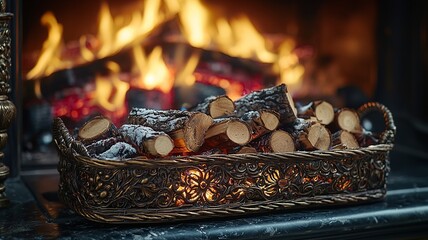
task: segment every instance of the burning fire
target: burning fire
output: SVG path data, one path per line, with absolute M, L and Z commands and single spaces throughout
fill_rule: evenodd
M 118 75 L 120 72 L 120 67 L 117 63 L 113 62 L 107 62 L 107 67 L 112 73 L 108 77 L 96 76 L 95 100 L 99 105 L 111 112 L 119 110 L 122 106 L 125 101 L 126 94 L 129 88 L 129 84 L 125 83 L 119 79 Z
M 275 46 L 257 30 L 248 18 L 244 16 L 229 20 L 211 14 L 209 10 L 198 0 L 145 0 L 142 10 L 117 16 L 112 16 L 108 5 L 104 3 L 100 6 L 98 33 L 94 36 L 90 35 L 82 35 L 78 41 L 79 45 L 79 50 L 77 55 L 70 56 L 66 54 L 67 48 L 62 39 L 63 28 L 52 13 L 48 12 L 42 16 L 41 23 L 48 27 L 48 36 L 43 45 L 39 58 L 32 69 L 26 73 L 26 79 L 38 81 L 56 71 L 69 68 L 112 56 L 122 51 L 130 51 L 133 60 L 132 73 L 132 79 L 125 81 L 120 79 L 121 69 L 120 63 L 109 61 L 106 67 L 110 70 L 111 76 L 96 76 L 95 103 L 110 111 L 114 111 L 124 103 L 126 93 L 131 87 L 150 90 L 154 89 L 166 93 L 170 92 L 173 86 L 192 86 L 198 79 L 196 71 L 198 66 L 200 54 L 197 49 L 206 49 L 221 52 L 230 56 L 255 60 L 261 62 L 271 64 L 273 72 L 279 76 L 278 83 L 285 83 L 292 89 L 300 84 L 300 79 L 304 71 L 297 56 L 293 52 L 295 45 L 293 41 L 288 39 L 278 46 Z M 146 41 L 155 35 L 163 25 L 174 20 L 178 22 L 180 34 L 179 38 L 196 48 L 195 52 L 178 64 L 164 61 L 164 49 L 160 46 L 156 46 L 147 54 L 144 46 Z M 235 99 L 242 95 L 242 88 L 226 79 L 218 79 L 219 86 L 225 88 L 229 96 Z
M 48 75 L 52 73 L 57 69 L 64 68 L 68 65 L 68 61 L 62 61 L 59 54 L 62 41 L 62 35 L 63 29 L 62 25 L 58 23 L 55 17 L 52 12 L 47 12 L 42 16 L 41 21 L 42 24 L 48 27 L 49 31 L 48 33 L 48 37 L 44 43 L 42 49 L 40 56 L 36 64 L 26 75 L 27 79 L 32 79 L 37 78 Z
M 160 90 L 165 93 L 167 93 L 172 89 L 173 85 L 173 77 L 164 61 L 162 57 L 162 48 L 158 46 L 154 48 L 150 55 L 146 57 L 144 51 L 140 45 L 133 46 L 133 54 L 135 63 L 134 68 L 138 68 L 136 70 L 140 77 L 135 81 L 133 83 L 134 87 L 138 87 L 143 89 L 152 90 L 156 88 Z

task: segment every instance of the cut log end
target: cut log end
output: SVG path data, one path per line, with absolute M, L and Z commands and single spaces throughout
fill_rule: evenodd
M 271 140 L 270 138 L 272 152 L 277 153 L 290 152 L 294 152 L 295 150 L 295 145 L 293 137 L 288 133 L 284 131 L 280 130 L 276 130 L 278 131 L 274 131 L 271 135 Z
M 338 139 L 336 140 L 335 138 L 335 143 L 342 144 L 345 148 L 350 149 L 360 148 L 359 147 L 359 145 L 354 135 L 347 131 L 340 131 L 337 133 L 337 137 L 333 137 Z
M 100 116 L 92 119 L 87 122 L 79 129 L 78 134 L 78 138 L 85 144 L 89 144 L 100 139 L 111 137 L 114 133 L 115 127 L 111 121 L 106 118 Z
M 315 149 L 322 150 L 327 150 L 330 148 L 331 144 L 331 134 L 329 130 L 320 124 L 314 124 L 308 129 L 308 133 L 307 138 L 310 143 Z
M 277 86 L 256 91 L 246 95 L 239 99 L 234 102 L 236 107 L 235 113 L 237 117 L 242 117 L 246 113 L 253 111 L 258 111 L 261 109 L 267 109 L 272 110 L 278 112 L 280 119 L 280 125 L 286 125 L 292 123 L 296 120 L 296 110 L 294 104 L 290 95 L 288 94 L 287 89 L 285 83 Z
M 275 113 L 267 111 L 261 111 L 261 117 L 260 115 L 264 127 L 269 130 L 272 131 L 276 129 L 278 127 L 279 123 L 279 118 Z
M 223 116 L 232 114 L 235 109 L 235 106 L 233 102 L 230 98 L 226 96 L 221 96 L 223 97 L 219 97 L 215 100 L 209 105 L 209 114 L 210 114 L 212 118 L 217 118 Z
M 242 122 L 238 121 L 232 121 L 228 124 L 227 128 L 226 133 L 229 139 L 235 143 L 239 145 L 244 145 L 248 143 L 251 139 L 251 129 L 249 129 L 248 125 Z
M 174 147 L 174 143 L 173 142 L 169 136 L 158 136 L 155 140 L 153 146 L 153 148 L 148 148 L 149 152 L 153 155 L 155 156 L 158 155 L 162 156 L 162 157 L 167 155 L 171 152 Z
M 340 129 L 345 130 L 350 132 L 357 131 L 359 130 L 360 126 L 360 122 L 358 114 L 354 111 L 349 109 L 344 109 L 337 113 L 337 124 Z
M 315 114 L 316 118 L 320 121 L 321 124 L 327 125 L 331 123 L 334 119 L 334 111 L 333 107 L 330 103 L 323 101 L 322 101 L 318 104 L 316 104 L 315 110 Z
M 194 113 L 190 118 L 186 124 L 184 131 L 184 136 L 187 148 L 192 151 L 194 152 L 198 151 L 198 150 L 202 144 L 203 144 L 206 132 L 211 125 L 213 121 L 211 117 L 205 114 L 201 113 Z

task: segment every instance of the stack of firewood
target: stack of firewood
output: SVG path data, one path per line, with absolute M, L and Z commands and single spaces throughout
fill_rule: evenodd
M 118 128 L 111 123 L 107 118 L 99 116 L 92 119 L 86 123 L 79 129 L 77 138 L 85 145 L 90 155 L 97 158 L 118 160 L 141 156 L 148 158 L 156 158 L 170 156 L 221 154 L 241 154 L 263 152 L 279 153 L 284 152 L 344 149 L 350 149 L 362 147 L 376 143 L 376 138 L 361 127 L 359 117 L 355 110 L 346 108 L 334 109 L 332 105 L 325 101 L 314 101 L 303 107 L 295 108 L 293 100 L 287 91 L 287 87 L 283 84 L 251 93 L 234 102 L 226 96 L 209 97 L 201 103 L 187 111 L 177 110 L 158 110 L 138 108 L 133 108 L 129 113 L 127 123 Z

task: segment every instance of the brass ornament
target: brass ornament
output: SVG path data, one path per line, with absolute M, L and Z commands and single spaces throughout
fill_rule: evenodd
M 10 74 L 11 60 L 10 56 L 11 52 L 11 33 L 9 27 L 9 23 L 13 15 L 9 13 L 5 13 L 6 9 L 6 5 L 4 0 L 0 0 L 0 5 L 0 74 L 0 150 L 4 148 L 7 142 L 7 130 L 16 116 L 16 109 L 13 103 L 8 100 L 7 94 L 11 91 L 9 82 L 10 80 Z M 0 207 L 5 207 L 9 205 L 9 201 L 6 197 L 5 192 L 5 186 L 4 182 L 9 174 L 9 168 L 3 164 L 4 153 L 0 152 Z
M 13 120 L 15 119 L 16 109 L 13 103 L 10 101 L 6 99 L 7 100 L 1 100 L 0 98 L 0 129 L 4 129 L 2 130 L 9 128 Z

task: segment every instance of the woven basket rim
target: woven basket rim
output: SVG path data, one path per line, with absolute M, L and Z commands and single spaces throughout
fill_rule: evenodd
M 65 151 L 71 151 L 71 156 L 76 160 L 87 165 L 92 166 L 109 168 L 142 166 L 147 167 L 154 167 L 167 166 L 173 164 L 177 166 L 180 165 L 187 166 L 190 164 L 197 164 L 210 163 L 220 161 L 228 162 L 259 161 L 261 160 L 271 162 L 288 160 L 297 161 L 310 161 L 327 160 L 332 161 L 352 157 L 362 157 L 369 154 L 381 153 L 390 151 L 393 147 L 393 144 L 378 144 L 356 149 L 336 150 L 332 150 L 324 151 L 320 150 L 314 151 L 301 151 L 282 153 L 262 153 L 230 154 L 195 155 L 187 156 L 174 156 L 162 158 L 153 158 L 137 157 L 119 160 L 115 160 L 101 159 L 82 155 L 71 149 L 64 146 L 57 145 L 59 150 L 62 154 L 67 155 Z
M 74 210 L 84 217 L 90 220 L 103 223 L 125 224 L 134 223 L 154 223 L 171 222 L 209 218 L 216 218 L 230 216 L 236 216 L 275 211 L 280 210 L 313 209 L 320 206 L 333 206 L 357 204 L 361 202 L 369 202 L 378 201 L 384 198 L 386 194 L 386 188 L 374 189 L 361 192 L 332 194 L 315 196 L 301 197 L 296 199 L 282 200 L 266 200 L 250 202 L 239 202 L 229 205 L 210 206 L 210 207 L 195 206 L 183 208 L 179 207 L 157 208 L 131 208 L 127 209 L 86 207 L 82 205 Z

